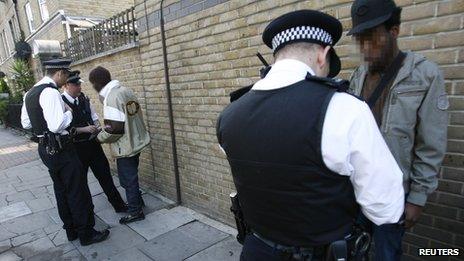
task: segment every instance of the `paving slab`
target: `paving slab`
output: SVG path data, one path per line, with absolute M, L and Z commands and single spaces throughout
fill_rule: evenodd
M 94 212 L 96 213 L 102 210 L 109 208 L 113 209 L 112 205 L 109 202 L 105 194 L 103 193 L 97 195 L 92 197 L 92 201 L 94 205 Z
M 153 261 L 149 257 L 139 250 L 135 248 L 132 248 L 114 256 L 110 257 L 104 260 L 119 261 L 135 260 L 138 261 Z
M 11 243 L 9 239 L 1 241 L 0 242 L 0 254 L 8 250 L 13 247 L 12 246 Z
M 12 238 L 16 236 L 18 236 L 18 234 L 16 233 L 14 233 L 8 230 L 4 227 L 1 224 L 0 226 L 0 241 L 1 241 Z
M 109 229 L 110 227 L 109 225 L 97 216 L 94 216 L 95 220 L 95 224 L 94 229 L 98 230 L 101 231 L 99 230 Z
M 166 208 L 169 204 L 154 196 L 149 194 L 143 194 L 142 197 L 144 201 L 145 205 L 145 207 L 143 208 L 145 215 L 152 213 L 161 209 Z
M 38 230 L 22 235 L 15 237 L 11 239 L 11 244 L 15 247 L 34 241 L 43 237 L 47 236 L 43 229 L 38 229 Z
M 1 223 L 23 216 L 27 215 L 32 213 L 31 209 L 27 206 L 25 202 L 17 202 L 19 203 L 14 203 L 8 206 L 3 206 L 5 207 L 0 208 L 0 223 Z
M 73 250 L 61 256 L 51 260 L 54 261 L 63 261 L 61 260 L 70 261 L 86 261 L 87 259 L 81 255 L 79 251 L 77 250 Z M 128 260 L 130 260 L 129 258 Z
M 53 225 L 50 225 L 44 228 L 45 233 L 48 235 L 56 232 L 60 230 L 61 228 L 62 230 L 62 225 L 55 224 L 51 224 Z
M 236 261 L 240 260 L 240 256 L 242 247 L 237 241 L 236 238 L 232 236 L 194 255 L 186 259 L 186 261 L 215 261 L 219 260 L 224 261 Z
M 17 184 L 14 184 L 15 189 L 19 192 L 24 191 L 28 191 L 32 189 L 41 187 L 46 186 L 52 183 L 52 182 L 51 178 L 47 175 L 47 176 L 40 178 Z
M 52 242 L 48 237 L 44 237 L 29 243 L 22 245 L 18 247 L 14 248 L 14 252 L 20 256 L 26 259 L 30 257 L 36 256 L 36 255 L 45 253 L 48 252 L 46 251 L 55 247 Z
M 9 231 L 20 235 L 35 231 L 42 228 L 54 224 L 53 220 L 48 216 L 46 212 L 38 212 L 40 213 L 35 213 L 24 216 L 19 217 L 2 223 L 1 225 Z
M 154 260 L 160 261 L 183 260 L 195 254 L 228 237 L 229 235 L 207 225 L 197 221 L 195 221 L 171 231 L 147 242 L 138 247 L 141 251 Z
M 29 191 L 37 198 L 44 198 L 51 195 L 47 191 L 46 186 L 42 186 L 40 187 L 31 188 Z
M 118 226 L 110 229 L 110 234 L 108 239 L 102 242 L 88 246 L 81 246 L 78 241 L 72 243 L 77 247 L 77 248 L 81 254 L 89 260 L 101 260 L 118 254 L 123 252 L 123 251 L 145 242 L 145 239 L 132 230 L 126 226 Z
M 65 244 L 69 242 L 67 238 L 66 231 L 63 229 L 62 229 L 48 235 L 49 239 L 52 240 L 53 244 L 56 246 L 60 246 Z
M 103 193 L 103 190 L 98 182 L 94 182 L 89 184 L 89 188 L 92 196 L 95 196 L 99 194 Z
M 35 255 L 28 258 L 27 257 L 27 261 L 40 261 L 59 260 L 69 260 L 62 257 L 73 251 L 77 252 L 79 256 L 81 256 L 74 247 L 70 244 L 73 247 L 71 248 L 68 246 L 63 246 L 51 248 L 44 251 L 39 252 Z
M 20 261 L 23 259 L 17 255 L 12 251 L 7 251 L 9 252 L 6 252 L 2 254 L 0 254 L 0 260 L 5 261 Z
M 107 208 L 96 213 L 97 216 L 103 221 L 111 227 L 119 226 L 119 219 L 127 215 L 126 213 L 116 213 L 113 208 Z
M 145 220 L 139 221 L 132 223 L 128 224 L 128 226 L 148 240 L 150 240 L 156 237 L 179 227 L 194 220 L 194 218 L 190 215 L 184 215 L 177 213 L 174 209 L 169 210 L 163 209 L 147 215 L 146 216 Z
M 18 192 L 7 195 L 6 199 L 9 205 L 12 205 L 10 204 L 21 202 L 35 199 L 35 196 L 29 191 L 21 191 L 23 192 Z
M 43 197 L 27 201 L 26 204 L 29 206 L 33 213 L 34 213 L 50 209 L 54 207 L 52 202 L 49 197 L 45 196 L 46 197 Z

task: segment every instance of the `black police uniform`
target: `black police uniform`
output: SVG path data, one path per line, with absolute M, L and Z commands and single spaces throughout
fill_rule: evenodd
M 39 155 L 42 161 L 48 168 L 53 184 L 59 215 L 64 224 L 63 227 L 66 230 L 69 241 L 73 240 L 79 237 L 82 245 L 86 245 L 104 240 L 108 235 L 110 231 L 104 231 L 104 233 L 97 232 L 93 228 L 95 224 L 92 201 L 86 178 L 82 174 L 82 165 L 80 162 L 76 151 L 69 136 L 52 133 L 48 129 L 43 110 L 39 102 L 41 93 L 47 88 L 58 88 L 52 83 L 34 86 L 26 95 L 25 100 L 25 104 L 27 112 L 32 128 L 34 134 L 39 137 L 39 144 L 38 149 Z M 67 69 L 70 63 L 69 60 L 58 59 L 43 63 L 48 68 Z
M 83 166 L 84 175 L 87 180 L 87 175 L 89 167 L 93 172 L 109 201 L 116 211 L 117 212 L 122 212 L 126 211 L 126 206 L 115 186 L 112 178 L 109 164 L 101 145 L 96 140 L 96 136 L 93 136 L 89 133 L 82 133 L 73 135 L 73 141 L 79 158 Z M 62 95 L 63 101 L 71 107 L 73 116 L 73 119 L 70 126 L 71 127 L 71 131 L 76 128 L 94 125 L 91 113 L 89 98 L 82 93 L 76 99 L 74 103 L 68 100 L 65 95 Z M 74 72 L 68 80 L 71 83 L 80 83 L 79 72 Z
M 339 90 L 336 81 L 309 76 L 304 80 L 283 88 L 263 91 L 246 88 L 234 93 L 231 97 L 232 102 L 221 114 L 218 120 L 217 130 L 218 140 L 227 155 L 245 221 L 251 233 L 245 239 L 241 260 L 291 260 L 296 257 L 305 260 L 324 260 L 329 244 L 335 241 L 342 240 L 352 231 L 358 208 L 349 177 L 340 175 L 327 168 L 323 160 L 321 149 L 322 129 L 327 108 L 334 93 Z M 264 32 L 263 41 L 276 52 L 286 44 L 297 42 L 310 42 L 325 46 L 334 44 L 339 40 L 342 30 L 341 23 L 334 18 L 320 12 L 309 10 L 303 10 L 284 15 L 271 22 Z M 340 69 L 340 60 L 332 48 L 330 54 L 331 64 L 329 76 L 336 76 Z

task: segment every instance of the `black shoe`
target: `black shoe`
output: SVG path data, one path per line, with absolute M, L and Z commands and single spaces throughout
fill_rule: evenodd
M 78 234 L 76 230 L 72 229 L 65 229 L 68 241 L 73 241 L 77 239 L 78 238 Z
M 143 211 L 139 211 L 141 212 L 135 214 L 131 214 L 127 216 L 121 218 L 119 221 L 120 224 L 126 224 L 137 221 L 145 219 L 145 215 L 144 215 Z
M 124 203 L 125 204 L 115 207 L 114 208 L 116 213 L 126 213 L 128 210 L 128 205 Z
M 80 240 L 81 245 L 84 246 L 90 245 L 96 243 L 101 242 L 107 239 L 109 235 L 110 231 L 107 229 L 100 231 L 93 230 L 92 235 L 88 237 L 81 237 Z

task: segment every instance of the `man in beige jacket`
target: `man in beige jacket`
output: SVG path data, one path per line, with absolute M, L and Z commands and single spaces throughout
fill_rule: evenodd
M 122 224 L 128 223 L 144 219 L 143 206 L 143 202 L 139 188 L 138 175 L 139 156 L 143 148 L 147 146 L 150 142 L 150 138 L 144 124 L 141 109 L 137 99 L 135 95 L 131 89 L 121 86 L 120 82 L 116 80 L 111 80 L 111 73 L 106 69 L 100 66 L 90 71 L 89 80 L 98 93 L 103 104 L 104 127 L 97 137 L 98 141 L 102 143 L 109 143 L 113 155 L 116 159 L 117 163 L 118 174 L 121 185 L 125 190 L 128 204 L 128 216 L 123 217 L 118 221 Z

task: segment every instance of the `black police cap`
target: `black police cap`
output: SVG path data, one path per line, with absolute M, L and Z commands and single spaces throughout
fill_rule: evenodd
M 324 46 L 333 46 L 340 40 L 343 31 L 341 23 L 335 18 L 322 12 L 314 10 L 299 10 L 282 15 L 271 22 L 265 29 L 262 36 L 263 41 L 269 48 L 273 49 L 274 54 L 287 44 L 299 42 L 306 42 L 318 44 Z M 330 54 L 330 68 L 329 77 L 335 77 L 339 72 L 341 68 L 340 60 L 334 49 L 331 47 Z
M 376 27 L 382 24 L 387 21 L 398 8 L 393 0 L 355 0 L 351 8 L 351 15 L 353 27 L 348 33 L 348 35 L 354 35 L 362 33 L 368 30 Z
M 70 66 L 70 64 L 73 62 L 69 59 L 66 59 L 62 58 L 60 59 L 56 59 L 50 60 L 43 62 L 45 69 L 60 69 L 69 70 Z
M 72 71 L 69 76 L 67 80 L 67 83 L 71 83 L 78 84 L 84 82 L 81 79 L 80 75 L 80 71 L 76 70 L 77 71 Z

